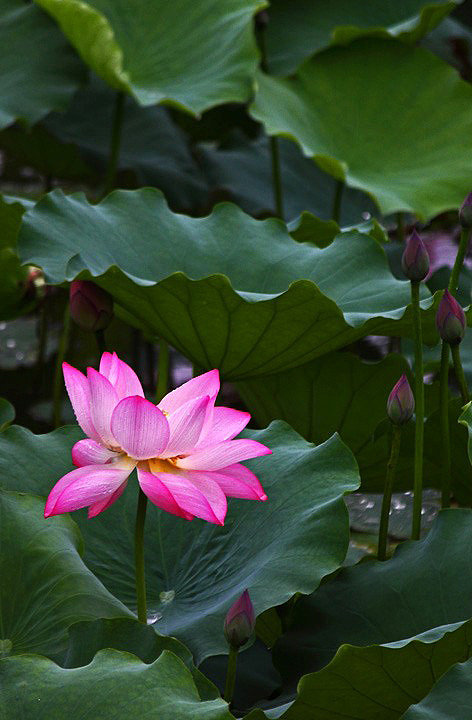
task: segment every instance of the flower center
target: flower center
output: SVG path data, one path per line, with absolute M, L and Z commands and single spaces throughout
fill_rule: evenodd
M 177 466 L 177 461 L 182 456 L 178 456 L 170 458 L 165 459 L 153 458 L 148 461 L 151 472 L 156 473 L 161 473 L 161 472 L 174 474 L 178 474 L 182 472 Z

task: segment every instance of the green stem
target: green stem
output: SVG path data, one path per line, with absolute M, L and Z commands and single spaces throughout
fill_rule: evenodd
M 283 219 L 284 215 L 283 208 L 283 196 L 279 145 L 277 137 L 271 136 L 270 142 L 272 177 L 274 200 L 276 213 L 279 218 Z M 259 27 L 257 34 L 261 56 L 261 69 L 266 73 L 268 73 L 267 51 L 265 27 Z
M 135 572 L 136 592 L 138 620 L 142 623 L 147 624 L 147 613 L 146 590 L 145 574 L 144 551 L 144 531 L 147 503 L 147 498 L 143 491 L 139 487 L 139 492 L 136 519 L 135 532 Z
M 341 205 L 343 192 L 344 188 L 344 182 L 341 180 L 337 180 L 336 182 L 333 202 L 332 213 L 332 218 L 336 223 L 340 224 Z
M 238 653 L 238 648 L 230 646 L 228 661 L 226 678 L 224 694 L 224 698 L 227 703 L 231 704 L 233 698 L 235 686 L 236 678 L 237 659 Z
M 62 370 L 62 366 L 68 346 L 70 327 L 70 319 L 69 304 L 67 301 L 65 308 L 63 319 L 63 327 L 61 332 L 56 360 L 54 379 L 53 396 L 53 422 L 55 429 L 61 425 L 62 409 L 62 391 L 63 387 Z
M 451 463 L 449 421 L 448 405 L 449 397 L 449 346 L 447 342 L 442 342 L 440 373 L 440 417 L 442 460 L 441 461 L 442 483 L 442 493 L 441 504 L 442 508 L 450 507 Z
M 44 369 L 46 349 L 47 345 L 48 327 L 46 312 L 46 300 L 43 300 L 39 309 L 38 328 L 38 349 L 36 365 L 37 380 L 39 388 L 42 390 L 44 386 L 45 374 Z
M 414 477 L 413 515 L 412 520 L 412 539 L 419 539 L 421 528 L 422 491 L 423 479 L 423 455 L 424 433 L 424 394 L 421 320 L 419 300 L 420 283 L 412 280 L 411 285 L 412 308 L 414 331 L 415 353 L 415 401 L 416 417 L 415 440 Z
M 279 218 L 284 219 L 282 183 L 278 137 L 270 136 L 270 143 L 272 167 L 272 175 L 274 198 L 276 213 Z
M 104 189 L 102 197 L 105 197 L 114 187 L 118 164 L 122 130 L 124 111 L 125 95 L 123 91 L 117 91 L 116 95 L 112 130 L 108 163 L 104 185 Z
M 451 345 L 451 349 L 454 367 L 456 378 L 458 382 L 461 395 L 462 399 L 464 405 L 470 401 L 470 397 L 467 384 L 464 373 L 462 365 L 460 355 L 459 344 Z
M 404 243 L 405 239 L 405 232 L 404 215 L 402 212 L 398 212 L 396 218 L 397 216 L 397 238 L 399 242 Z
M 453 294 L 457 291 L 460 273 L 463 265 L 463 263 L 468 246 L 469 234 L 469 229 L 464 228 L 461 232 L 461 237 L 455 261 L 450 277 L 448 287 L 449 291 Z
M 169 364 L 169 347 L 167 342 L 161 338 L 159 344 L 158 368 L 158 372 L 156 392 L 156 403 L 158 404 L 166 394 L 168 390 Z
M 387 542 L 389 518 L 393 487 L 401 442 L 401 426 L 395 425 L 393 427 L 390 457 L 387 466 L 386 479 L 381 511 L 378 546 L 378 560 L 386 560 Z
M 95 331 L 95 336 L 99 353 L 99 354 L 101 358 L 102 354 L 106 351 L 106 343 L 104 330 L 99 330 Z

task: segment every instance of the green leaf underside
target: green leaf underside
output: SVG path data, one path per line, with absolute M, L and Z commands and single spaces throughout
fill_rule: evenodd
M 203 720 L 231 720 L 232 716 L 223 700 L 218 699 L 202 702 L 190 673 L 180 658 L 165 650 L 154 663 L 147 665 L 131 654 L 109 649 L 100 651 L 91 663 L 84 668 L 68 669 L 60 668 L 48 659 L 32 655 L 0 660 L 0 680 L 4 689 L 0 697 L 0 714 L 3 720 L 16 720 L 21 716 L 22 720 L 66 720 L 80 716 L 81 720 L 128 720 L 133 717 L 149 720 Z
M 354 458 L 336 436 L 316 449 L 283 423 L 273 423 L 267 430 L 249 432 L 249 436 L 271 447 L 273 454 L 247 463 L 259 478 L 269 498 L 265 503 L 231 499 L 224 528 L 197 520 L 189 522 L 164 513 L 150 504 L 145 531 L 149 615 L 158 631 L 167 635 L 175 635 L 191 649 L 198 664 L 206 656 L 228 652 L 222 629 L 226 611 L 245 588 L 249 588 L 257 613 L 287 600 L 297 591 L 308 593 L 317 587 L 320 579 L 342 565 L 348 546 L 348 516 L 342 495 L 357 488 L 359 482 Z M 133 476 L 122 498 L 104 513 L 89 521 L 83 510 L 72 514 L 85 538 L 85 562 L 111 592 L 131 608 L 135 607 L 133 541 L 137 483 Z M 5 487 L 47 494 L 60 476 L 71 469 L 70 447 L 81 435 L 68 427 L 45 436 L 35 436 L 22 428 L 11 427 L 0 435 L 0 473 Z M 20 465 L 8 474 L 2 469 L 12 467 L 12 457 L 34 456 L 35 466 L 26 476 Z
M 40 9 L 31 4 L 26 4 L 20 0 L 0 0 L 0 45 L 2 49 L 2 61 L 0 67 L 0 129 L 19 119 L 32 125 L 52 110 L 65 108 L 68 102 L 84 78 L 85 68 L 53 21 Z
M 425 219 L 459 206 L 470 188 L 470 165 L 472 154 L 472 121 L 469 110 L 472 99 L 472 89 L 452 69 L 426 50 L 409 46 L 392 39 L 370 38 L 357 40 L 346 47 L 331 48 L 303 64 L 294 77 L 284 80 L 258 73 L 258 93 L 251 107 L 251 116 L 262 122 L 270 135 L 284 135 L 298 142 L 306 155 L 314 158 L 321 168 L 350 185 L 373 195 L 385 215 L 397 211 L 410 211 Z M 437 87 L 442 87 L 442 103 L 437 102 Z
M 428 696 L 418 704 L 413 706 L 402 716 L 402 720 L 462 720 L 472 715 L 472 660 L 470 659 L 462 664 L 456 664 L 440 678 Z
M 363 489 L 374 492 L 383 492 L 391 439 L 388 431 L 376 437 L 375 432 L 378 425 L 386 420 L 386 404 L 389 393 L 404 372 L 409 375 L 409 365 L 400 355 L 390 355 L 380 362 L 364 362 L 350 352 L 328 354 L 310 363 L 284 372 L 238 383 L 238 389 L 249 410 L 262 427 L 276 418 L 286 421 L 306 439 L 316 444 L 324 441 L 336 431 L 353 452 L 359 465 Z M 467 455 L 467 432 L 457 423 L 461 404 L 460 400 L 452 399 L 449 405 L 452 458 L 452 481 L 455 497 L 462 505 L 472 502 L 472 472 Z M 425 487 L 441 488 L 442 479 L 442 461 L 440 415 L 436 404 L 431 400 L 433 412 L 427 412 L 425 428 L 424 477 Z M 394 489 L 409 491 L 413 486 L 413 469 L 415 424 L 413 420 L 403 428 L 401 448 Z M 436 391 L 434 386 L 427 386 L 427 398 Z
M 21 260 L 42 266 L 50 283 L 58 283 L 75 278 L 86 271 L 99 278 L 98 283 L 110 291 L 137 324 L 150 333 L 162 336 L 202 368 L 218 367 L 227 379 L 250 377 L 295 366 L 372 333 L 402 335 L 411 333 L 410 311 L 404 312 L 410 300 L 409 284 L 392 278 L 382 249 L 374 239 L 355 231 L 341 234 L 324 250 L 294 241 L 279 220 L 256 221 L 231 204 L 220 205 L 206 218 L 196 219 L 172 213 L 159 190 L 145 189 L 137 191 L 116 191 L 97 206 L 90 205 L 81 193 L 67 197 L 54 190 L 26 214 L 19 240 Z M 436 343 L 433 305 L 425 315 L 424 341 Z
M 1 560 L 0 575 L 2 579 L 0 587 L 0 655 L 36 652 L 53 657 L 62 652 L 67 644 L 67 628 L 76 621 L 101 617 L 132 617 L 131 613 L 115 598 L 108 592 L 84 564 L 80 556 L 80 537 L 75 524 L 67 517 L 44 519 L 44 502 L 40 498 L 0 490 L 0 540 Z M 34 472 L 32 458 L 30 458 L 30 473 Z
M 258 62 L 258 54 L 252 30 L 252 16 L 265 5 L 264 0 L 225 0 L 224 4 L 216 0 L 204 0 L 197 3 L 187 0 L 170 3 L 165 0 L 156 0 L 151 4 L 144 0 L 35 0 L 56 19 L 66 35 L 88 65 L 112 87 L 129 92 L 143 105 L 169 102 L 196 115 L 213 106 L 232 101 L 245 101 L 249 99 Z
M 371 35 L 388 35 L 400 37 L 404 41 L 415 42 L 432 29 L 456 6 L 455 0 L 381 0 L 337 0 L 336 4 L 328 0 L 319 0 L 315 3 L 310 0 L 272 0 L 270 8 L 270 22 L 267 29 L 267 43 L 270 72 L 277 75 L 288 75 L 295 71 L 298 65 L 312 54 L 328 47 L 333 44 L 345 44 L 360 36 Z
M 346 720 L 395 720 L 412 704 L 421 700 L 450 666 L 469 657 L 472 645 L 472 578 L 469 554 L 463 552 L 472 539 L 472 511 L 462 509 L 442 511 L 427 537 L 419 542 L 409 542 L 400 546 L 388 562 L 366 561 L 354 567 L 341 570 L 332 581 L 324 584 L 310 598 L 301 598 L 295 607 L 293 628 L 279 642 L 275 650 L 277 662 L 285 674 L 297 677 L 297 673 L 322 667 L 319 671 L 304 676 L 299 685 L 298 699 L 283 716 L 284 720 Z
M 0 320 L 7 320 L 15 317 L 28 309 L 31 304 L 31 300 L 25 297 L 27 273 L 27 269 L 21 266 L 16 250 L 16 243 L 22 220 L 24 209 L 21 203 L 17 202 L 6 196 L 0 195 Z

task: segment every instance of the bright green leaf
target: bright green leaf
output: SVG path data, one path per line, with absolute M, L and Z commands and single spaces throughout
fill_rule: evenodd
M 35 652 L 54 657 L 63 651 L 67 644 L 67 628 L 76 621 L 101 617 L 124 617 L 132 615 L 117 599 L 112 596 L 86 567 L 80 557 L 81 539 L 76 526 L 68 517 L 44 519 L 44 501 L 38 498 L 11 492 L 0 491 L 0 575 L 2 579 L 0 587 L 0 655 Z M 28 474 L 34 474 L 35 458 L 30 457 Z
M 258 93 L 250 110 L 254 118 L 261 121 L 270 135 L 284 135 L 298 142 L 306 155 L 314 158 L 320 167 L 350 185 L 373 195 L 384 214 L 400 211 L 409 211 L 427 219 L 445 210 L 457 208 L 470 189 L 470 160 L 472 156 L 472 88 L 451 68 L 427 51 L 392 39 L 370 38 L 358 40 L 346 47 L 335 47 L 317 55 L 302 66 L 294 77 L 284 80 L 258 73 Z M 438 102 L 438 88 L 441 88 L 441 103 Z
M 371 333 L 403 335 L 413 332 L 409 312 L 404 312 L 410 301 L 409 284 L 392 278 L 383 250 L 375 240 L 356 231 L 341 234 L 324 250 L 294 241 L 279 220 L 256 221 L 231 204 L 219 205 L 209 217 L 197 219 L 171 213 L 161 193 L 150 188 L 132 192 L 116 191 L 98 205 L 90 205 L 81 193 L 66 197 L 59 191 L 52 192 L 26 214 L 18 243 L 23 261 L 40 265 L 51 283 L 72 280 L 85 270 L 100 278 L 97 282 L 111 292 L 135 323 L 151 334 L 162 336 L 202 368 L 218 367 L 227 379 L 239 379 L 277 371 L 301 364 Z M 437 342 L 433 306 L 425 316 L 424 341 Z
M 254 14 L 266 4 L 263 0 L 201 0 L 197 3 L 187 0 L 171 3 L 166 0 L 156 0 L 151 4 L 145 0 L 35 0 L 56 19 L 66 35 L 88 65 L 112 87 L 129 92 L 144 106 L 168 101 L 195 114 L 216 105 L 231 101 L 247 101 L 251 94 L 258 57 L 252 26 Z
M 128 720 L 133 717 L 143 720 L 231 720 L 232 716 L 224 700 L 218 699 L 202 702 L 191 674 L 180 658 L 165 650 L 154 663 L 147 665 L 131 654 L 112 650 L 102 650 L 95 657 L 92 663 L 83 668 L 71 669 L 60 668 L 48 659 L 31 655 L 0 660 L 0 678 L 2 689 L 0 700 L 0 715 L 3 720 L 17 720 L 21 716 L 22 720 L 69 720 L 80 716 L 81 720 Z

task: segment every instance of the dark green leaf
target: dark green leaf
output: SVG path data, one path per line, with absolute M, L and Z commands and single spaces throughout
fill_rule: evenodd
M 101 650 L 91 663 L 84 668 L 70 669 L 60 668 L 48 659 L 31 655 L 0 660 L 0 678 L 3 690 L 0 697 L 0 715 L 3 720 L 66 720 L 79 717 L 83 720 L 129 720 L 132 716 L 144 720 L 230 720 L 232 716 L 221 698 L 202 702 L 191 674 L 180 658 L 165 650 L 155 662 L 148 666 L 133 655 L 112 650 Z
M 472 715 L 472 659 L 460 664 L 456 664 L 440 678 L 428 696 L 418 704 L 413 706 L 402 716 L 402 720 L 464 720 Z
M 35 652 L 54 657 L 63 651 L 67 644 L 67 629 L 71 624 L 80 620 L 102 617 L 124 617 L 132 615 L 118 600 L 111 595 L 85 566 L 80 556 L 81 538 L 76 526 L 68 517 L 44 519 L 44 502 L 40 498 L 4 491 L 0 491 L 0 603 L 1 655 Z M 29 474 L 34 474 L 35 458 L 29 457 Z
M 360 36 L 367 35 L 378 36 L 382 35 L 398 37 L 404 41 L 415 42 L 439 23 L 457 4 L 456 0 L 381 0 L 337 0 L 333 3 L 329 0 L 272 0 L 270 7 L 270 20 L 267 31 L 267 42 L 270 72 L 279 75 L 288 75 L 295 71 L 298 65 L 309 56 L 333 44 L 345 44 Z
M 73 94 L 84 79 L 85 69 L 82 64 L 52 20 L 33 3 L 26 3 L 21 0 L 0 0 L 0 46 L 2 50 L 2 61 L 0 67 L 0 83 L 2 90 L 0 97 L 0 129 L 6 126 L 16 119 L 21 119 L 32 124 L 52 110 L 65 108 Z
M 284 720 L 339 720 L 349 717 L 365 720 L 397 720 L 408 707 L 425 696 L 440 676 L 452 665 L 467 658 L 470 654 L 472 626 L 472 579 L 469 570 L 469 556 L 463 551 L 472 541 L 472 511 L 463 509 L 442 511 L 425 540 L 401 544 L 391 560 L 384 562 L 368 560 L 354 567 L 342 570 L 310 597 L 299 599 L 294 611 L 295 622 L 290 632 L 281 639 L 275 649 L 277 661 L 286 675 L 294 680 L 303 672 L 321 669 L 304 677 L 299 686 L 299 697 L 284 716 Z

